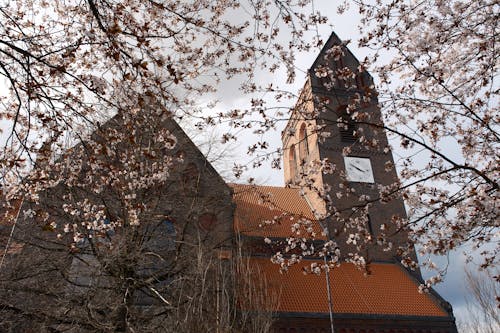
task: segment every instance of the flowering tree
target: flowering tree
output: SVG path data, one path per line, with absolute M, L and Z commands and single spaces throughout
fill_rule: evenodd
M 26 1 L 1 3 L 0 8 L 0 72 L 8 92 L 0 96 L 4 144 L 0 161 L 0 177 L 7 202 L 20 196 L 35 204 L 40 203 L 40 195 L 63 184 L 83 189 L 85 182 L 94 197 L 111 190 L 121 204 L 110 219 L 110 208 L 96 201 L 85 201 L 83 194 L 65 198 L 59 212 L 80 218 L 76 228 L 54 221 L 48 206 L 36 215 L 47 229 L 54 229 L 57 243 L 73 250 L 82 240 L 82 230 L 104 234 L 114 228 L 137 228 L 151 220 L 150 206 L 142 204 L 149 188 L 171 184 L 171 176 L 182 158 L 176 154 L 177 137 L 170 131 L 158 130 L 149 115 L 142 118 L 140 110 L 154 106 L 160 119 L 172 117 L 194 117 L 201 129 L 224 121 L 234 128 L 250 128 L 259 135 L 275 127 L 278 121 L 288 118 L 281 109 L 284 102 L 297 96 L 275 85 L 259 85 L 258 69 L 269 75 L 282 74 L 290 84 L 296 77 L 294 62 L 296 53 L 313 49 L 321 44 L 319 38 L 307 32 L 326 21 L 324 16 L 308 10 L 309 1 L 180 1 L 120 1 L 98 0 L 55 2 Z M 493 0 L 476 1 L 472 4 L 455 1 L 422 1 L 417 3 L 401 0 L 388 3 L 355 1 L 363 17 L 361 45 L 374 49 L 373 60 L 364 62 L 359 71 L 369 68 L 380 77 L 379 98 L 385 121 L 376 121 L 354 111 L 358 105 L 375 94 L 374 86 L 369 87 L 347 107 L 347 116 L 336 125 L 347 126 L 352 122 L 384 130 L 398 140 L 409 155 L 400 159 L 401 182 L 380 189 L 378 197 L 362 199 L 355 207 L 361 209 L 372 203 L 401 193 L 410 206 L 409 220 L 398 221 L 400 229 L 410 230 L 409 245 L 420 244 L 423 253 L 442 254 L 469 240 L 477 247 L 492 241 L 498 229 L 498 48 L 496 44 L 498 9 Z M 252 95 L 248 107 L 216 112 L 214 93 L 219 82 L 236 78 L 242 79 L 241 92 Z M 276 168 L 280 165 L 281 151 L 269 152 L 269 143 L 260 139 L 250 144 L 249 153 L 258 155 L 253 164 L 258 167 L 268 158 Z M 91 134 L 116 113 L 125 119 L 126 129 L 112 130 L 103 137 Z M 347 67 L 325 75 L 346 81 L 355 74 Z M 484 266 L 496 265 L 497 251 L 484 251 Z M 357 142 L 383 150 L 389 149 L 360 135 Z M 141 151 L 119 150 L 123 141 L 141 147 Z M 319 161 L 321 173 L 336 169 L 326 161 Z M 447 151 L 450 141 L 459 149 L 455 155 Z M 233 170 L 239 177 L 244 168 L 238 162 Z M 317 191 L 328 202 L 328 189 L 322 188 Z M 317 127 L 317 133 L 326 138 L 329 133 Z M 227 141 L 236 138 L 228 132 L 222 138 Z M 427 163 L 423 165 L 416 159 L 423 154 Z M 67 166 L 61 161 L 78 155 Z M 333 49 L 330 54 L 335 58 L 342 49 Z M 384 64 L 384 52 L 389 54 L 390 60 Z M 335 216 L 335 207 L 330 205 L 330 215 Z M 279 106 L 272 107 L 272 97 Z M 352 223 L 363 223 L 353 218 Z
M 1 73 L 8 91 L 2 98 L 2 116 L 4 123 L 4 148 L 2 152 L 1 182 L 8 200 L 22 187 L 22 195 L 31 194 L 36 200 L 36 193 L 59 182 L 43 182 L 50 164 L 46 162 L 64 153 L 69 146 L 82 142 L 92 142 L 91 133 L 115 113 L 129 113 L 153 103 L 162 106 L 162 112 L 175 117 L 193 116 L 199 120 L 199 127 L 215 123 L 217 118 L 236 119 L 243 116 L 234 111 L 229 114 L 214 115 L 198 113 L 198 100 L 204 95 L 215 91 L 218 81 L 241 75 L 248 76 L 245 86 L 252 86 L 253 68 L 262 67 L 273 72 L 283 68 L 291 80 L 294 76 L 293 55 L 295 50 L 311 48 L 311 44 L 299 38 L 309 26 L 325 19 L 318 15 L 306 16 L 298 11 L 308 3 L 300 3 L 295 8 L 290 1 L 278 1 L 271 5 L 249 3 L 244 5 L 237 1 L 206 2 L 200 1 L 175 1 L 164 3 L 154 1 L 136 2 L 93 1 L 50 4 L 44 1 L 37 5 L 27 2 L 8 3 L 2 6 Z M 167 176 L 171 160 L 152 171 L 151 177 L 160 181 Z M 175 142 L 170 133 L 159 134 L 158 140 L 168 149 Z M 278 40 L 285 35 L 296 39 L 286 50 Z M 134 140 L 134 133 L 117 133 L 116 141 Z M 87 144 L 89 154 L 101 154 L 91 144 Z M 135 209 L 130 209 L 130 221 L 135 224 Z M 235 21 L 231 15 L 241 15 L 243 19 Z M 139 185 L 148 186 L 150 179 Z M 206 103 L 208 108 L 215 103 Z M 64 175 L 69 180 L 73 175 Z M 141 120 L 136 121 L 138 129 Z
M 0 7 L 0 73 L 7 92 L 0 95 L 3 135 L 0 178 L 6 207 L 23 200 L 19 216 L 14 216 L 6 238 L 23 245 L 22 255 L 2 261 L 0 307 L 6 314 L 2 323 L 4 329 L 26 329 L 17 325 L 27 320 L 40 330 L 64 330 L 72 327 L 92 331 L 154 331 L 160 328 L 176 331 L 232 330 L 252 326 L 255 331 L 270 324 L 265 317 L 258 323 L 235 312 L 235 301 L 234 274 L 230 264 L 220 260 L 233 240 L 231 233 L 231 196 L 226 185 L 193 147 L 172 118 L 192 117 L 201 129 L 222 119 L 236 119 L 241 116 L 235 113 L 215 115 L 206 112 L 216 104 L 213 95 L 219 82 L 236 77 L 246 78 L 245 84 L 251 86 L 256 68 L 283 72 L 294 78 L 293 55 L 296 50 L 310 48 L 311 44 L 300 38 L 307 29 L 324 19 L 317 15 L 306 16 L 300 12 L 308 2 L 277 1 L 273 3 L 230 1 L 111 1 L 90 0 L 58 2 L 1 2 Z M 283 38 L 297 40 L 285 49 Z
M 313 25 L 324 18 L 316 15 L 306 16 L 297 12 L 289 1 L 278 1 L 273 5 L 266 6 L 262 3 L 241 5 L 239 1 L 202 2 L 173 1 L 164 4 L 156 1 L 135 2 L 93 1 L 50 4 L 44 1 L 36 5 L 28 1 L 2 5 L 1 72 L 9 93 L 2 96 L 2 117 L 8 122 L 4 133 L 6 137 L 2 159 L 3 167 L 2 179 L 5 187 L 27 166 L 36 164 L 35 159 L 54 152 L 59 138 L 68 132 L 77 137 L 82 134 L 81 128 L 95 125 L 103 112 L 105 119 L 116 112 L 129 110 L 144 105 L 145 97 L 152 96 L 171 113 L 179 117 L 195 113 L 196 100 L 202 95 L 214 91 L 218 81 L 242 74 L 253 77 L 253 68 L 261 66 L 272 71 L 285 67 L 289 76 L 293 77 L 293 54 L 295 50 L 311 48 L 310 44 L 299 38 L 308 24 Z M 291 48 L 286 49 L 277 40 L 285 34 L 295 38 Z M 200 117 L 206 125 L 215 122 L 215 115 Z M 239 15 L 243 19 L 235 21 L 230 15 Z M 308 3 L 300 3 L 298 9 L 303 7 Z
M 482 256 L 482 268 L 498 266 L 499 190 L 499 177 L 498 54 L 497 35 L 498 7 L 496 1 L 478 1 L 473 4 L 461 1 L 402 1 L 345 1 L 336 8 L 342 13 L 354 5 L 361 15 L 359 46 L 371 50 L 371 56 L 363 60 L 357 69 L 341 63 L 346 54 L 348 42 L 337 44 L 326 50 L 320 60 L 326 62 L 314 69 L 314 80 L 320 81 L 325 94 L 301 95 L 294 114 L 298 119 L 312 121 L 308 130 L 322 142 L 339 130 L 353 136 L 353 146 L 346 146 L 342 154 L 349 155 L 353 147 L 386 154 L 392 150 L 396 156 L 395 165 L 387 163 L 387 171 L 397 167 L 400 181 L 379 188 L 377 195 L 356 194 L 355 186 L 340 187 L 333 183 L 317 185 L 318 175 L 334 174 L 346 180 L 343 168 L 325 159 L 301 166 L 303 170 L 293 183 L 316 192 L 327 205 L 323 218 L 334 217 L 350 228 L 349 241 L 360 252 L 366 244 L 374 241 L 366 227 L 368 207 L 402 196 L 408 207 L 408 218 L 400 216 L 382 227 L 393 224 L 393 230 L 382 230 L 378 243 L 390 250 L 389 236 L 399 232 L 409 233 L 407 242 L 397 250 L 406 265 L 416 265 L 410 254 L 416 244 L 421 256 L 442 255 L 467 243 Z M 332 95 L 337 89 L 350 97 L 340 117 L 327 116 L 340 111 L 332 107 L 328 94 Z M 439 282 L 446 271 L 446 267 L 437 267 L 430 259 L 423 263 L 438 270 L 437 275 L 427 281 L 427 285 Z M 366 108 L 375 98 L 382 113 L 383 119 Z M 352 204 L 345 207 L 337 206 L 338 198 L 353 197 Z M 386 132 L 392 146 L 372 133 Z M 368 68 L 378 83 L 377 87 L 366 75 Z M 355 254 L 354 258 L 357 263 L 364 264 L 364 258 Z M 291 126 L 289 136 L 298 136 L 297 130 Z M 332 243 L 329 253 L 333 254 L 337 243 Z M 296 244 L 293 249 L 301 247 L 300 236 Z M 314 102 L 314 111 L 306 106 Z M 261 148 L 254 144 L 252 152 Z
M 399 172 L 402 183 L 394 188 L 383 189 L 382 196 L 398 191 L 402 193 L 409 207 L 409 220 L 405 223 L 411 231 L 411 239 L 420 245 L 421 254 L 444 254 L 467 241 L 475 249 L 479 249 L 483 259 L 483 268 L 498 265 L 499 191 L 499 162 L 498 65 L 498 45 L 497 40 L 499 7 L 495 1 L 428 1 L 394 1 L 382 4 L 356 0 L 363 18 L 362 26 L 364 32 L 359 45 L 374 49 L 375 71 L 380 79 L 379 98 L 386 125 L 372 124 L 383 127 L 395 141 L 400 143 L 401 158 Z M 496 246 L 482 247 L 496 242 Z

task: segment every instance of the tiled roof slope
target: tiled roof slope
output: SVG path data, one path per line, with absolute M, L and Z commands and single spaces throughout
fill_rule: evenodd
M 234 184 L 230 184 L 234 191 L 233 199 L 236 205 L 234 222 L 235 230 L 239 233 L 247 236 L 262 237 L 278 237 L 283 238 L 292 236 L 297 237 L 312 238 L 310 234 L 303 225 L 299 228 L 300 234 L 292 232 L 292 225 L 301 221 L 310 221 L 312 230 L 316 239 L 326 239 L 322 232 L 322 228 L 316 219 L 310 207 L 304 198 L 300 194 L 299 189 L 267 186 L 258 186 Z M 275 221 L 272 223 L 266 223 L 266 221 Z
M 330 272 L 330 283 L 332 294 L 333 312 L 340 314 L 367 314 L 413 316 L 432 316 L 445 317 L 449 315 L 435 303 L 429 294 L 418 293 L 418 286 L 401 267 L 395 264 L 370 264 L 371 275 L 366 276 L 352 264 L 345 263 Z M 267 289 L 268 295 L 278 295 L 279 299 L 278 312 L 321 313 L 329 313 L 326 282 L 325 274 L 303 274 L 303 267 L 315 262 L 321 265 L 322 261 L 305 260 L 298 264 L 289 268 L 288 272 L 281 274 L 278 266 L 270 262 L 269 258 L 260 258 L 254 257 L 250 259 L 250 263 L 261 276 L 267 280 Z

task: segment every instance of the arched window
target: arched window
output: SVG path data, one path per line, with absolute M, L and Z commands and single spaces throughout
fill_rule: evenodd
M 309 155 L 308 138 L 307 134 L 306 125 L 307 124 L 303 123 L 300 128 L 299 133 L 299 156 L 301 160 L 305 160 L 308 155 Z
M 297 163 L 295 153 L 295 145 L 292 144 L 289 148 L 289 163 L 290 177 L 292 180 L 296 177 L 297 171 Z

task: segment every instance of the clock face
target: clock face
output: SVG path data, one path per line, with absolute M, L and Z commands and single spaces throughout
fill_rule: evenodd
M 346 156 L 344 159 L 346 171 L 347 179 L 348 181 L 355 182 L 374 183 L 374 179 L 370 159 L 366 158 Z

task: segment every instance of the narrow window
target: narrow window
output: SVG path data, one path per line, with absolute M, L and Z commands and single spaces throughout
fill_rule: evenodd
M 299 156 L 301 160 L 305 160 L 309 154 L 308 140 L 306 127 L 305 123 L 303 123 L 299 131 Z
M 292 180 L 296 177 L 297 171 L 297 165 L 295 153 L 295 145 L 292 144 L 289 148 L 289 161 L 290 179 Z
M 356 142 L 356 138 L 354 133 L 356 129 L 356 125 L 349 114 L 347 112 L 347 106 L 343 105 L 338 108 L 337 112 L 339 119 L 338 124 L 340 132 L 340 138 L 342 142 L 351 143 Z
M 372 222 L 370 216 L 371 215 L 367 215 L 367 219 L 366 224 L 367 224 L 367 228 L 371 236 L 373 236 L 374 235 L 373 230 Z

